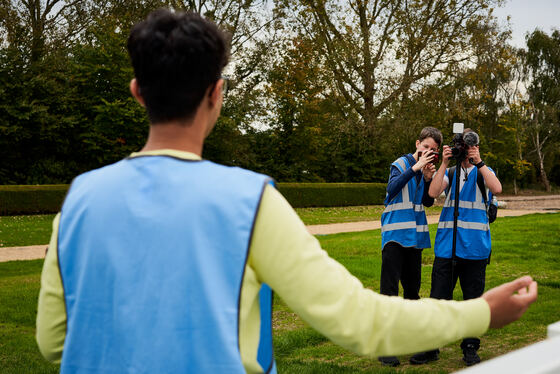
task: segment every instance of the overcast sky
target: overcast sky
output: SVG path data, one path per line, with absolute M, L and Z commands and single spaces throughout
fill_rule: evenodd
M 504 7 L 495 9 L 495 14 L 501 22 L 505 22 L 508 15 L 511 17 L 510 21 L 512 29 L 512 44 L 516 47 L 525 47 L 525 33 L 533 31 L 538 28 L 550 35 L 552 28 L 560 29 L 560 0 L 508 0 Z

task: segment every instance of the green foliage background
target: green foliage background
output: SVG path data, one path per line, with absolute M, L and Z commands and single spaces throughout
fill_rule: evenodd
M 232 77 L 232 89 L 225 99 L 221 117 L 205 145 L 203 157 L 223 164 L 243 167 L 268 174 L 280 182 L 386 182 L 390 163 L 404 153 L 413 152 L 415 139 L 425 125 L 441 128 L 446 144 L 450 143 L 452 122 L 463 122 L 480 134 L 482 156 L 504 183 L 523 188 L 537 184 L 550 189 L 549 182 L 560 185 L 560 107 L 558 103 L 560 34 L 556 30 L 549 35 L 538 30 L 528 37 L 527 49 L 519 52 L 509 45 L 509 30 L 497 24 L 489 11 L 499 0 L 438 1 L 439 11 L 452 13 L 455 6 L 473 10 L 463 21 L 442 15 L 437 27 L 429 32 L 420 28 L 431 2 L 412 1 L 406 13 L 398 1 L 384 1 L 385 12 L 394 11 L 386 46 L 401 51 L 393 57 L 371 55 L 384 38 L 375 32 L 375 22 L 364 29 L 357 14 L 348 13 L 348 21 L 340 15 L 348 11 L 344 2 L 299 0 L 278 2 L 229 0 L 222 2 L 139 0 L 51 2 L 66 7 L 59 13 L 42 2 L 4 1 L 0 14 L 0 184 L 48 184 L 69 183 L 77 174 L 115 162 L 142 148 L 149 126 L 144 110 L 132 98 L 127 88 L 133 75 L 125 45 L 130 28 L 151 11 L 162 6 L 196 11 L 211 19 L 231 34 L 233 59 L 227 71 Z M 444 56 L 469 55 L 468 61 L 436 62 L 432 71 L 422 65 L 427 46 L 450 45 Z M 379 66 L 397 64 L 417 57 L 423 71 L 404 70 L 400 76 L 377 70 Z M 509 90 L 517 81 L 529 88 L 525 94 Z M 462 33 L 448 35 L 455 21 Z M 379 24 L 390 20 L 380 11 Z

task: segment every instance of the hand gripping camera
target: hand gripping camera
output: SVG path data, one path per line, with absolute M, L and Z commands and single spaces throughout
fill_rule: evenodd
M 464 134 L 463 135 L 464 127 L 464 123 L 453 123 L 453 131 L 454 135 L 451 146 L 452 158 L 461 161 L 465 159 L 467 155 L 468 147 L 479 145 L 479 138 L 478 134 L 473 131 L 470 131 Z
M 439 159 L 439 153 L 437 152 L 433 152 L 434 158 L 429 162 L 435 165 L 438 163 Z M 418 157 L 421 157 L 423 153 L 421 150 L 419 153 L 418 151 Z

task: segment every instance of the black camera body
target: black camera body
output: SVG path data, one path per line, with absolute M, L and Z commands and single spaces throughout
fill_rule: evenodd
M 462 161 L 462 160 L 466 159 L 467 155 L 468 147 L 479 145 L 479 138 L 478 134 L 472 131 L 470 131 L 464 134 L 460 133 L 456 133 L 453 138 L 451 146 L 452 158 Z
M 468 147 L 465 142 L 463 138 L 463 134 L 455 134 L 452 141 L 452 144 L 450 144 L 452 154 L 452 158 L 458 160 L 464 160 L 466 157 L 466 155 Z

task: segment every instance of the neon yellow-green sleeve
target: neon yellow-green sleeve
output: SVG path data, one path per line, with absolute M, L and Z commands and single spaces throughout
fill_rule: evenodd
M 66 314 L 63 289 L 58 263 L 57 252 L 57 244 L 58 228 L 60 217 L 58 213 L 53 222 L 53 231 L 44 263 L 41 278 L 41 287 L 38 304 L 38 311 L 36 323 L 36 339 L 40 350 L 43 356 L 48 360 L 55 363 L 60 363 L 63 349 L 66 332 Z
M 489 305 L 481 298 L 462 302 L 425 299 L 414 301 L 381 295 L 363 287 L 360 281 L 349 273 L 345 267 L 328 256 L 315 237 L 311 235 L 290 205 L 274 187 L 266 187 L 254 231 L 249 260 L 249 265 L 254 271 L 258 281 L 267 283 L 299 315 L 310 325 L 336 343 L 356 353 L 371 356 L 395 355 L 417 352 L 442 346 L 465 337 L 482 335 L 488 329 L 490 318 Z

